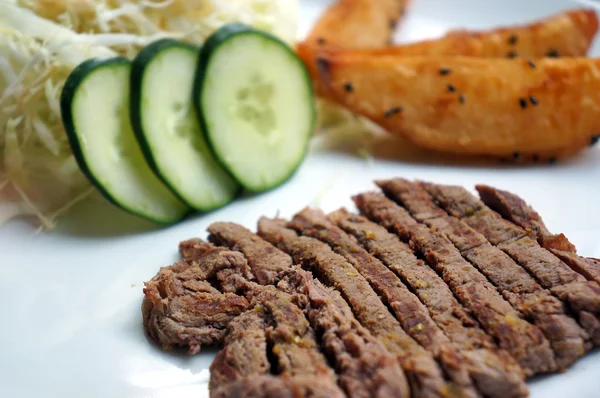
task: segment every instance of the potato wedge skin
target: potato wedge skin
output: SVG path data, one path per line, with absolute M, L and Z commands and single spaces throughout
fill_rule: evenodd
M 462 30 L 450 32 L 441 38 L 423 41 L 410 44 L 369 49 L 363 50 L 363 56 L 393 55 L 402 56 L 448 56 L 455 55 L 496 58 L 539 58 L 547 56 L 569 56 L 573 57 L 586 55 L 592 43 L 598 28 L 598 17 L 596 11 L 589 9 L 578 9 L 555 15 L 531 24 L 512 27 L 507 27 L 481 32 Z
M 503 28 L 482 32 L 459 31 L 451 32 L 442 38 L 418 42 L 412 44 L 349 50 L 344 50 L 339 56 L 350 57 L 400 56 L 445 56 L 456 55 L 493 58 L 518 57 L 533 59 L 556 54 L 562 56 L 584 56 L 591 45 L 598 28 L 598 16 L 594 10 L 578 9 L 552 16 L 529 25 L 517 26 L 513 28 Z M 327 93 L 318 80 L 317 66 L 315 62 L 318 52 L 326 46 L 315 44 L 315 40 L 312 36 L 297 46 L 297 53 L 306 65 L 313 79 L 315 90 L 318 96 L 327 98 Z M 337 46 L 351 48 L 343 43 L 344 37 L 338 37 Z
M 335 52 L 324 55 L 319 59 L 321 79 L 336 101 L 356 113 L 367 117 L 393 133 L 401 135 L 423 148 L 455 154 L 472 154 L 497 156 L 548 159 L 569 155 L 590 144 L 600 131 L 600 60 L 584 58 L 547 58 L 536 60 L 534 68 L 524 59 L 491 59 L 467 57 L 407 57 L 391 56 L 369 57 L 340 57 Z
M 334 47 L 349 49 L 382 47 L 388 44 L 396 24 L 403 13 L 410 0 L 338 0 L 327 9 L 316 23 L 306 39 L 306 43 L 312 45 Z

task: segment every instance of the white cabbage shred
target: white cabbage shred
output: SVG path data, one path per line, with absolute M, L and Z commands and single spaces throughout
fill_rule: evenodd
M 133 57 L 142 46 L 160 37 L 176 37 L 199 44 L 218 27 L 230 22 L 243 22 L 273 33 L 289 43 L 293 42 L 296 34 L 297 0 L 97 0 L 0 0 L 0 225 L 13 217 L 33 214 L 44 228 L 52 228 L 56 217 L 94 191 L 79 169 L 71 152 L 61 120 L 59 99 L 66 78 L 77 65 L 87 59 L 122 55 Z

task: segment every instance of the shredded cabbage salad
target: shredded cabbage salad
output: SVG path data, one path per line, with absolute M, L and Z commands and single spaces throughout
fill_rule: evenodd
M 273 33 L 289 43 L 293 43 L 296 37 L 297 0 L 86 0 L 0 0 L 0 224 L 14 217 L 33 214 L 44 228 L 53 228 L 56 217 L 94 191 L 79 169 L 70 150 L 60 115 L 59 100 L 63 85 L 70 72 L 81 62 L 91 57 L 108 57 L 120 54 L 132 57 L 146 44 L 160 37 L 177 37 L 199 44 L 211 33 L 224 24 L 231 22 L 242 22 Z

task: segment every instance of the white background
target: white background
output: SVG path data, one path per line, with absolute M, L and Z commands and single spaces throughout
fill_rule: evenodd
M 600 188 L 600 154 L 598 149 L 587 150 L 577 157 L 553 166 L 508 166 L 495 163 L 460 163 L 453 159 L 425 157 L 407 148 L 399 159 L 369 162 L 343 153 L 312 153 L 292 180 L 276 190 L 259 196 L 242 199 L 217 212 L 193 218 L 170 228 L 157 229 L 99 200 L 80 206 L 51 233 L 36 234 L 33 226 L 21 220 L 11 222 L 0 230 L 0 397 L 207 397 L 208 366 L 215 351 L 191 357 L 162 352 L 147 340 L 142 330 L 140 309 L 143 283 L 154 275 L 160 266 L 168 265 L 177 259 L 177 242 L 193 236 L 205 237 L 205 227 L 214 220 L 234 221 L 252 228 L 260 215 L 290 215 L 307 205 L 319 206 L 327 210 L 350 205 L 349 195 L 372 188 L 372 179 L 400 176 L 468 186 L 482 182 L 517 192 L 535 206 L 552 231 L 564 232 L 584 255 L 600 257 L 600 214 L 596 211 Z M 398 36 L 399 42 L 437 36 L 452 27 L 489 28 L 493 26 L 527 22 L 576 5 L 563 0 L 413 0 L 413 4 Z M 533 397 L 596 397 L 600 395 L 600 351 L 588 355 L 565 374 L 541 378 L 530 383 Z M 304 33 L 327 2 L 302 0 L 302 29 Z M 600 54 L 597 42 L 593 54 Z

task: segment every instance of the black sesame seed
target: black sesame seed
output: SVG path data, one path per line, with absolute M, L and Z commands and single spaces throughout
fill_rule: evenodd
M 535 162 L 538 162 L 539 160 L 539 155 L 535 154 L 532 156 L 532 160 Z
M 600 135 L 593 135 L 591 138 L 590 142 L 590 146 L 592 146 L 600 142 Z
M 319 72 L 323 75 L 328 75 L 329 73 L 330 66 L 330 62 L 327 60 L 323 58 L 317 58 L 316 63 L 317 68 Z
M 520 106 L 524 109 L 527 107 L 527 102 L 525 98 L 520 98 L 519 101 Z
M 459 101 L 462 105 L 463 104 L 466 102 L 466 98 L 464 94 L 461 93 L 459 96 Z
M 529 66 L 533 69 L 537 68 L 536 67 L 535 63 L 533 61 L 529 60 L 527 61 Z
M 455 92 L 456 90 L 456 89 L 452 84 L 448 84 L 447 88 L 449 92 Z
M 398 21 L 394 19 L 390 19 L 392 20 L 389 20 L 389 26 L 391 30 L 395 29 L 397 22 Z
M 529 99 L 530 103 L 535 106 L 537 106 L 539 104 L 539 100 L 534 96 L 530 96 Z
M 317 39 L 317 43 L 320 45 L 324 45 L 326 43 L 326 39 L 322 37 L 320 37 Z
M 517 57 L 517 53 L 515 51 L 511 51 L 507 53 L 507 58 L 512 59 Z
M 402 107 L 394 107 L 389 109 L 384 113 L 384 117 L 386 118 L 390 118 L 395 115 L 400 113 L 404 110 L 403 109 Z
M 345 83 L 344 87 L 345 91 L 349 93 L 353 92 L 354 88 L 352 84 L 350 82 L 346 82 L 348 83 Z
M 556 157 L 552 157 L 548 159 L 548 163 L 551 164 L 555 164 L 557 163 L 557 159 Z
M 510 45 L 514 45 L 516 44 L 518 40 L 518 36 L 513 34 L 508 38 L 508 42 Z
M 548 57 L 556 58 L 560 56 L 559 52 L 555 49 L 550 49 L 546 54 L 547 58 Z
M 439 70 L 439 74 L 442 76 L 445 76 L 450 74 L 451 72 L 451 70 L 447 68 L 442 68 Z
M 512 155 L 513 159 L 518 160 L 520 157 L 520 153 L 518 152 L 514 152 Z

